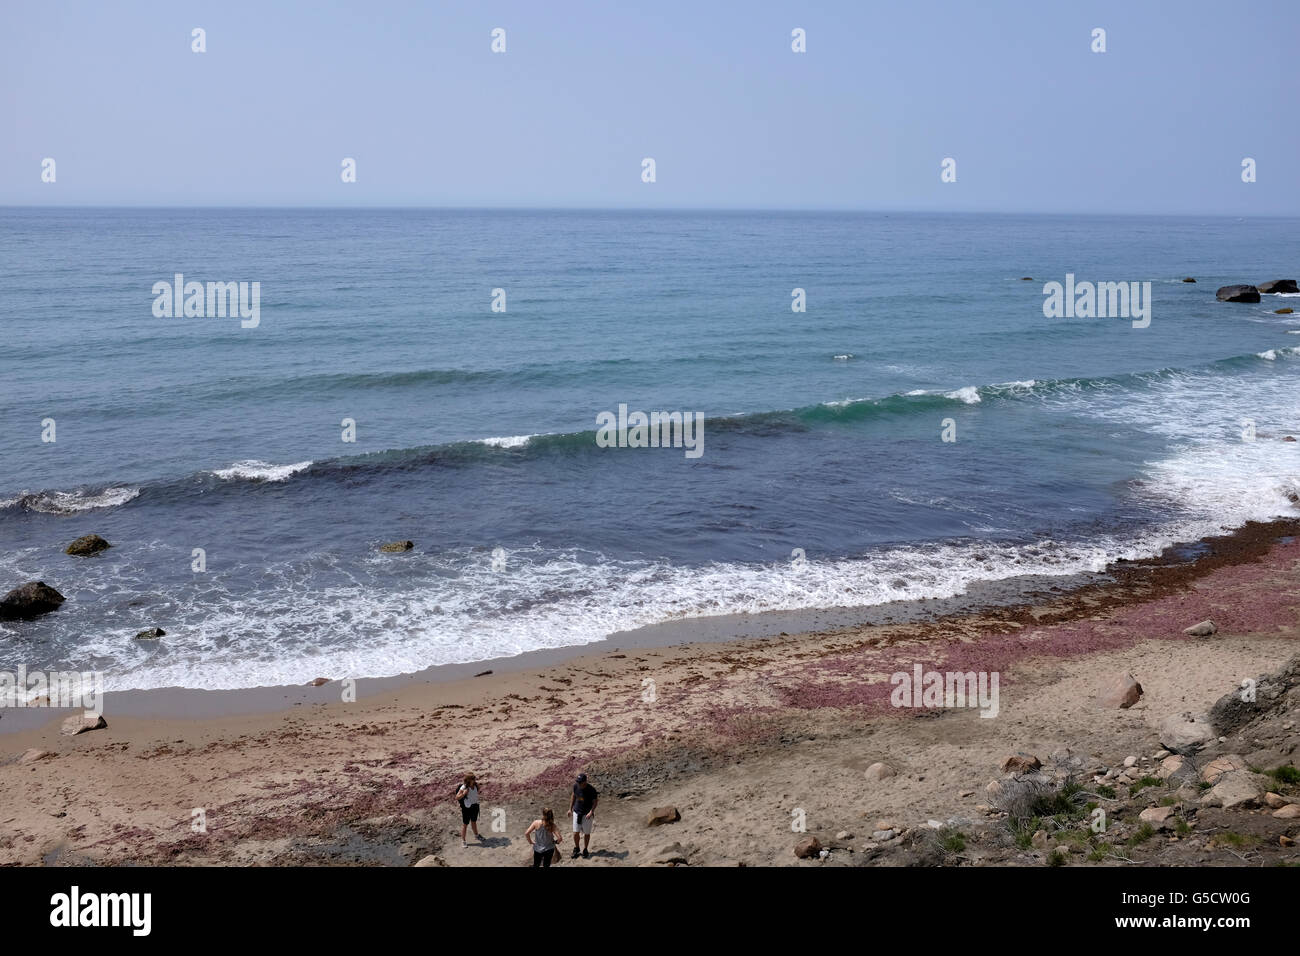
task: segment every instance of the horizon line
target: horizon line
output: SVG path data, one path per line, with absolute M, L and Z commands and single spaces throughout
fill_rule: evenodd
M 264 211 L 402 211 L 592 213 L 748 213 L 922 215 L 1066 216 L 1131 218 L 1140 217 L 1249 219 L 1279 219 L 1300 218 L 1300 212 L 1262 212 L 1258 213 L 1141 211 L 1136 212 L 1086 211 L 1077 210 L 939 209 L 879 207 L 765 206 L 642 206 L 417 204 L 344 205 L 340 204 L 249 204 L 227 203 L 173 204 L 119 203 L 0 203 L 0 209 L 33 210 L 133 210 L 147 211 L 168 210 L 180 211 L 225 210 Z

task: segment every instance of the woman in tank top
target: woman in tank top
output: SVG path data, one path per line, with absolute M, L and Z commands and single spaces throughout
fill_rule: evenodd
M 560 834 L 554 820 L 553 810 L 545 807 L 542 812 L 542 818 L 534 821 L 525 833 L 525 839 L 529 840 L 533 848 L 533 867 L 550 867 L 553 859 Z

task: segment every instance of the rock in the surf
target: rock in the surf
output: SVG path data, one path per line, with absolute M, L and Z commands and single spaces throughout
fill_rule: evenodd
M 1293 314 L 1294 309 L 1287 307 L 1274 310 L 1274 314 L 1284 315 L 1289 314 Z
M 399 553 L 409 551 L 413 549 L 414 545 L 413 541 L 407 540 L 390 542 L 380 545 L 379 551 L 387 553 Z
M 111 547 L 110 543 L 97 534 L 90 534 L 80 537 L 67 546 L 64 553 L 74 556 L 91 556 Z
M 166 633 L 162 628 L 156 627 L 152 627 L 138 632 L 135 636 L 135 640 L 157 640 L 166 635 Z
M 1220 301 L 1246 303 L 1260 303 L 1260 292 L 1255 286 L 1238 284 L 1219 288 L 1216 293 L 1216 298 Z
M 1300 292 L 1295 279 L 1280 279 L 1261 283 L 1257 287 L 1259 294 L 1294 294 Z
M 26 583 L 8 592 L 0 601 L 0 620 L 27 620 L 55 610 L 66 600 L 62 594 L 42 581 L 35 581 Z
M 1182 283 L 1196 283 L 1197 279 L 1190 277 L 1186 277 L 1182 279 Z

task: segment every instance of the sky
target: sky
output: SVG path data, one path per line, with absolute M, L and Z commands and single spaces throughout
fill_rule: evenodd
M 418 206 L 846 209 L 1272 215 L 1300 215 L 1299 0 L 1129 0 L 1109 2 L 925 0 L 817 2 L 608 2 L 384 2 L 4 1 L 0 14 L 0 205 L 285 206 Z M 955 159 L 956 182 L 941 182 L 942 162 Z M 356 182 L 342 182 L 343 159 L 356 161 Z M 206 53 L 192 52 L 194 28 L 205 30 Z M 806 31 L 806 53 L 791 50 L 795 28 Z M 1255 159 L 1256 182 L 1241 181 L 1245 158 Z M 505 53 L 491 51 L 495 28 L 505 30 Z M 1106 53 L 1092 52 L 1096 28 L 1105 29 Z M 641 179 L 646 157 L 655 160 L 655 182 Z M 45 159 L 54 159 L 55 182 L 42 182 Z

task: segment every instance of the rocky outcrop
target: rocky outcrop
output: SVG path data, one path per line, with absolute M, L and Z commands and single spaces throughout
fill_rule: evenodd
M 166 635 L 166 633 L 162 628 L 156 627 L 152 627 L 138 632 L 135 636 L 135 640 L 157 640 Z
M 1257 287 L 1259 294 L 1294 294 L 1300 292 L 1295 279 L 1280 279 L 1261 283 Z
M 1223 696 L 1211 708 L 1209 719 L 1221 734 L 1228 736 L 1239 735 L 1253 722 L 1282 723 L 1269 719 L 1281 715 L 1291 706 L 1300 705 L 1300 656 L 1293 659 L 1277 673 L 1260 676 L 1248 689 L 1244 687 Z M 1249 736 L 1260 737 L 1262 733 L 1254 732 Z
M 58 609 L 66 599 L 62 594 L 42 581 L 35 581 L 26 583 L 8 592 L 0 601 L 0 620 L 27 620 Z
M 1260 303 L 1260 292 L 1254 285 L 1238 285 L 1223 286 L 1216 291 L 1216 298 L 1220 301 L 1246 303 Z
M 415 547 L 413 541 L 407 540 L 384 543 L 380 546 L 379 551 L 387 553 L 400 553 L 412 550 Z
M 89 556 L 97 554 L 111 547 L 110 543 L 103 538 L 96 534 L 89 534 L 78 538 L 67 546 L 64 553 L 74 556 Z

